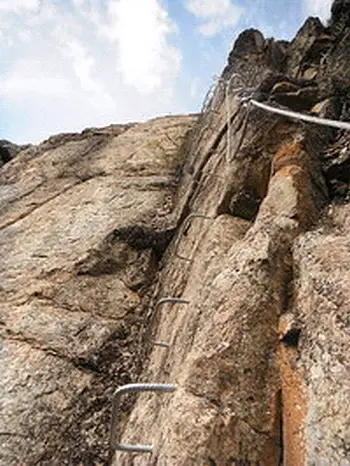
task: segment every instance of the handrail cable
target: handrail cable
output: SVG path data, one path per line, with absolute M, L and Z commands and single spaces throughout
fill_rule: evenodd
M 328 126 L 336 128 L 350 131 L 350 123 L 336 120 L 329 119 L 308 115 L 293 111 L 281 109 L 261 102 L 259 102 L 253 99 L 250 99 L 246 101 L 249 102 L 253 105 L 266 111 L 291 118 L 297 119 L 311 123 L 319 124 L 324 126 Z

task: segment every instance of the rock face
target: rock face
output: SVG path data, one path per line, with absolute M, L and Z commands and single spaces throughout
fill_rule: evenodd
M 39 464 L 97 464 L 103 462 L 107 450 L 111 394 L 116 386 L 132 381 L 139 373 L 144 355 L 143 344 L 144 311 L 147 307 L 159 261 L 176 225 L 172 216 L 176 171 L 180 163 L 179 147 L 196 117 L 166 117 L 143 124 L 110 127 L 103 130 L 88 130 L 79 135 L 62 135 L 53 137 L 37 147 L 26 148 L 2 168 L 0 195 L 1 217 L 0 238 L 2 257 L 0 269 L 1 329 L 0 387 L 2 410 L 0 418 L 0 465 Z
M 222 76 L 226 83 L 231 79 L 229 132 L 225 110 L 225 86 L 219 84 L 209 105 L 194 129 L 179 191 L 187 203 L 186 213 L 202 213 L 207 218 L 194 218 L 185 235 L 180 230 L 166 253 L 154 297 L 175 296 L 188 300 L 190 304 L 168 304 L 161 309 L 155 340 L 170 342 L 170 348 L 154 347 L 142 381 L 173 383 L 178 387 L 172 395 L 140 395 L 121 438 L 123 443 L 136 444 L 154 442 L 152 455 L 116 452 L 114 463 L 119 465 L 285 466 L 350 465 L 349 433 L 350 417 L 346 408 L 350 393 L 348 355 L 350 330 L 347 315 L 350 296 L 348 291 L 349 231 L 349 180 L 348 164 L 349 134 L 278 118 L 254 108 L 246 110 L 239 97 L 253 95 L 258 99 L 324 117 L 339 119 L 348 118 L 350 81 L 347 55 L 350 45 L 350 26 L 343 17 L 334 20 L 328 30 L 317 19 L 309 19 L 290 44 L 265 40 L 257 30 L 247 31 L 238 38 Z M 347 25 L 340 31 L 339 21 Z
M 349 132 L 302 124 L 244 104 L 248 97 L 327 118 L 350 119 L 350 69 L 347 54 L 350 49 L 350 29 L 347 0 L 334 2 L 333 17 L 327 29 L 316 19 L 309 19 L 291 43 L 265 39 L 259 31 L 247 30 L 238 37 L 213 96 L 199 117 L 165 117 L 147 123 L 88 130 L 79 135 L 57 135 L 37 147 L 24 148 L 1 169 L 1 283 L 2 375 L 0 386 L 2 404 L 0 464 L 171 466 L 346 466 L 350 464 L 349 399 L 350 275 Z M 153 444 L 151 455 L 109 451 L 108 440 L 113 392 L 118 386 L 132 382 L 176 384 L 174 393 L 124 396 L 117 420 L 117 440 L 129 444 Z M 186 302 L 156 305 L 164 297 L 183 298 Z M 154 340 L 167 344 L 155 347 Z

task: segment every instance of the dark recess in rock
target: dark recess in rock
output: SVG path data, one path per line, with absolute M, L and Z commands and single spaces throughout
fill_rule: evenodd
M 5 147 L 0 146 L 0 162 L 2 165 L 10 161 L 11 160 L 11 156 L 9 150 Z
M 281 341 L 287 346 L 297 347 L 298 346 L 301 332 L 301 330 L 297 328 L 292 328 L 282 337 Z
M 136 226 L 127 227 L 122 229 L 115 230 L 113 233 L 113 241 L 125 241 L 130 246 L 138 250 L 152 248 L 160 259 L 175 233 L 175 229 L 171 229 L 163 231 L 155 231 L 145 226 L 136 225 Z
M 350 26 L 350 0 L 334 0 L 331 11 L 332 12 L 331 23 L 330 21 L 331 26 L 337 30 L 339 29 L 339 23 L 343 29 Z M 334 27 L 338 24 L 338 28 Z

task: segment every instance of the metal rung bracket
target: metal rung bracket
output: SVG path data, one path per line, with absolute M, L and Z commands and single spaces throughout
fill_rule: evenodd
M 189 300 L 181 298 L 171 297 L 167 297 L 163 298 L 160 298 L 162 299 L 158 300 L 155 306 L 155 311 L 157 311 L 161 305 L 163 305 L 167 303 L 174 303 L 189 304 L 190 302 Z
M 128 384 L 118 388 L 114 393 L 112 404 L 112 412 L 110 434 L 110 445 L 109 458 L 111 463 L 114 456 L 115 451 L 121 451 L 133 453 L 152 453 L 153 449 L 152 445 L 129 445 L 120 443 L 117 438 L 117 417 L 118 409 L 120 405 L 121 397 L 126 394 L 140 392 L 158 392 L 172 392 L 176 389 L 176 385 L 172 384 L 162 384 L 139 383 L 135 384 Z
M 155 341 L 152 342 L 154 346 L 157 346 L 165 348 L 169 348 L 170 346 L 170 344 L 165 342 Z
M 175 251 L 174 253 L 177 258 L 190 262 L 193 259 L 182 256 L 178 252 L 178 250 L 181 237 L 183 234 L 188 225 L 190 224 L 193 219 L 197 218 L 201 218 L 207 220 L 214 220 L 214 218 L 212 217 L 207 216 L 203 214 L 197 213 L 192 213 L 187 216 L 182 225 L 179 235 L 175 244 Z
M 175 303 L 188 304 L 191 302 L 187 300 L 182 298 L 169 297 L 165 297 L 158 300 L 155 306 L 155 311 L 157 311 L 161 305 L 163 305 L 167 303 Z M 170 343 L 154 341 L 153 344 L 154 346 L 158 346 L 166 348 L 170 347 Z

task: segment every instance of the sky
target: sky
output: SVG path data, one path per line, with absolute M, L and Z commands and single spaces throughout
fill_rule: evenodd
M 238 33 L 249 27 L 259 28 L 267 37 L 291 40 L 308 15 L 318 16 L 325 22 L 329 17 L 332 0 L 0 0 L 0 139 L 7 139 L 17 143 L 37 143 L 55 133 L 80 131 L 87 127 L 97 127 L 133 121 L 141 121 L 161 115 L 197 112 L 209 87 L 225 65 L 228 54 Z

